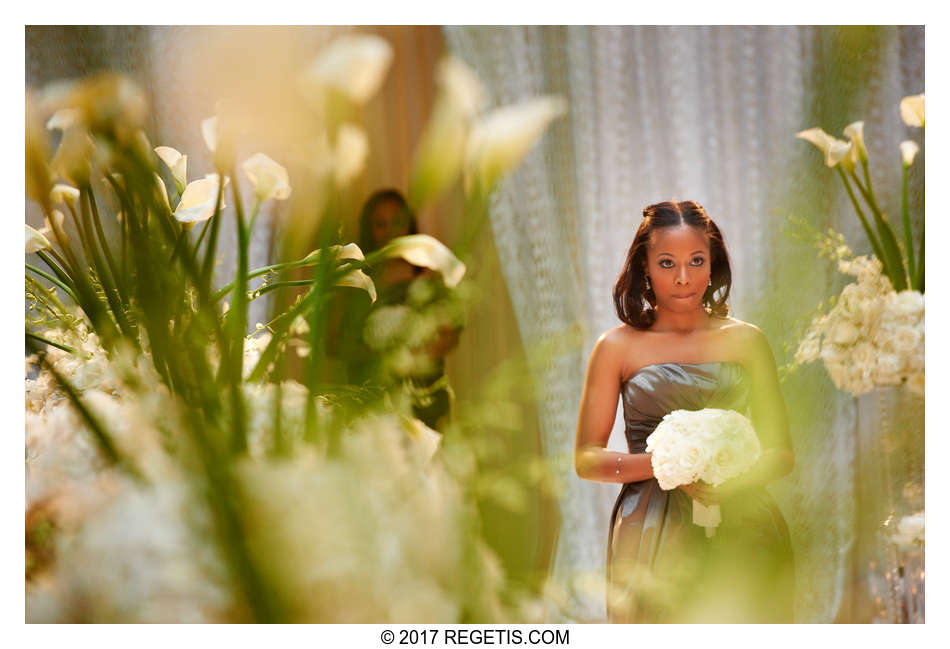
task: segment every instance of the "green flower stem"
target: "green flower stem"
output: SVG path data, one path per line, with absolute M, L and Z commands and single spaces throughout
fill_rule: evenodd
M 86 251 L 91 254 L 95 270 L 103 289 L 108 304 L 123 335 L 131 340 L 135 341 L 135 334 L 133 326 L 127 317 L 126 311 L 114 282 L 113 276 L 103 260 L 92 234 L 91 215 L 91 187 L 86 185 L 80 189 L 80 202 L 82 218 L 82 222 L 87 231 L 87 242 L 89 246 Z
M 881 247 L 862 210 L 851 187 L 844 171 L 839 164 L 836 168 L 847 191 L 849 197 L 855 209 L 863 228 L 875 254 L 883 263 L 886 263 Z M 856 177 L 854 182 L 858 183 Z
M 39 258 L 43 260 L 61 282 L 72 289 L 73 281 L 63 269 L 63 268 L 47 255 L 45 251 L 41 250 L 36 253 Z M 69 293 L 75 301 L 75 296 L 70 289 Z M 49 252 L 54 252 L 51 248 Z
M 205 253 L 205 257 L 200 271 L 201 281 L 201 285 L 206 293 L 210 293 L 214 262 L 214 258 L 217 246 L 217 241 L 220 225 L 224 183 L 222 178 L 219 184 L 214 212 L 210 220 L 212 221 L 210 234 Z M 216 302 L 218 298 L 214 298 L 211 302 Z
M 87 186 L 89 202 L 92 212 L 94 226 L 107 263 L 117 291 L 123 306 L 128 304 L 128 296 L 123 294 L 123 286 L 120 280 L 121 276 L 118 272 L 118 268 L 112 255 L 110 247 L 107 243 L 101 223 L 99 212 L 91 186 Z
M 61 289 L 75 301 L 78 303 L 78 300 L 72 290 L 65 284 L 58 279 L 39 269 L 29 264 L 25 264 L 26 269 L 27 269 L 46 279 L 54 284 Z
M 311 280 L 288 280 L 263 286 L 252 292 L 251 300 L 256 299 L 264 294 L 276 289 L 285 287 L 302 286 L 312 285 L 313 281 Z
M 229 321 L 232 327 L 231 345 L 232 381 L 232 422 L 233 428 L 232 451 L 237 454 L 245 453 L 247 445 L 243 396 L 240 392 L 240 384 L 243 372 L 244 339 L 246 334 L 248 297 L 247 292 L 248 259 L 249 255 L 249 233 L 244 216 L 243 206 L 236 181 L 232 186 L 232 192 L 235 201 L 236 227 L 238 243 L 238 262 L 235 280 L 236 288 L 234 303 L 229 313 Z M 260 203 L 257 201 L 254 208 L 255 215 Z M 237 177 L 232 171 L 232 177 Z
M 904 227 L 905 241 L 905 248 L 907 252 L 908 262 L 908 273 L 911 279 L 912 287 L 916 282 L 915 261 L 909 213 L 908 184 L 908 173 L 909 167 L 902 164 L 902 218 Z
M 193 252 L 195 256 L 196 255 L 205 236 L 209 229 L 211 221 L 210 219 L 206 220 L 198 237 L 193 247 L 194 248 Z
M 68 269 L 73 278 L 74 294 L 77 303 L 84 312 L 106 345 L 111 345 L 118 335 L 115 325 L 109 316 L 108 312 L 99 295 L 92 286 L 84 266 L 79 261 L 69 244 L 69 240 L 65 233 L 51 213 L 47 213 L 46 217 L 56 239 L 68 261 Z M 69 208 L 71 214 L 78 224 L 75 213 Z
M 855 178 L 856 184 L 872 212 L 881 242 L 881 248 L 885 255 L 881 260 L 885 267 L 895 290 L 900 291 L 905 289 L 907 285 L 907 277 L 897 240 L 892 228 L 883 215 L 873 195 L 873 190 L 870 185 L 870 180 L 865 163 L 864 173 L 869 186 L 865 189 Z
M 67 352 L 75 354 L 76 350 L 70 346 L 57 342 L 51 340 L 40 335 L 27 331 L 25 334 L 27 338 L 31 338 L 37 341 L 57 348 Z
M 921 228 L 921 232 L 919 246 L 919 251 L 917 259 L 916 271 L 916 275 L 914 284 L 914 288 L 923 294 L 924 292 L 924 271 L 925 267 L 924 260 L 924 252 L 925 248 L 924 243 L 924 221 L 922 221 Z
M 44 351 L 40 349 L 34 337 L 26 335 L 26 348 L 32 353 L 37 354 L 40 362 L 44 367 L 54 378 L 56 382 L 64 391 L 82 418 L 90 428 L 97 443 L 110 462 L 123 470 L 136 480 L 144 483 L 144 478 L 134 465 L 122 456 L 113 442 L 111 436 L 99 420 L 85 405 L 73 386 L 63 377 L 47 359 Z

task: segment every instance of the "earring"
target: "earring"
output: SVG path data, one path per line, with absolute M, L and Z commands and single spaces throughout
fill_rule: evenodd
M 711 277 L 708 282 L 708 286 L 712 286 L 712 284 Z
M 646 290 L 651 290 L 651 286 L 650 281 L 648 276 L 645 277 L 646 286 Z

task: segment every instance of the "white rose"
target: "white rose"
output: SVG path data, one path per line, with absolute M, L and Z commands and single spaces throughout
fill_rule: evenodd
M 924 312 L 924 296 L 917 291 L 911 290 L 905 290 L 898 293 L 889 306 L 893 311 L 900 316 L 922 316 Z
M 917 327 L 898 327 L 892 334 L 892 338 L 895 349 L 897 353 L 906 354 L 916 351 L 920 346 L 922 341 L 922 333 Z

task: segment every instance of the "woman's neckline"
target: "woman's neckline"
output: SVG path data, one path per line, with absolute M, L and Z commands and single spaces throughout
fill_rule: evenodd
M 690 366 L 700 366 L 722 364 L 727 364 L 736 365 L 743 369 L 744 369 L 741 363 L 735 361 L 723 360 L 721 361 L 712 361 L 697 363 L 675 362 L 677 361 L 654 363 L 648 364 L 643 366 L 628 376 L 622 383 L 622 385 L 626 384 L 639 374 L 648 369 L 658 367 L 669 365 Z

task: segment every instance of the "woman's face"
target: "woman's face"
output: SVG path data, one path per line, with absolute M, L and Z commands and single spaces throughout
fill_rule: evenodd
M 668 311 L 685 312 L 702 308 L 702 299 L 711 275 L 709 241 L 699 229 L 685 225 L 675 227 L 658 229 L 653 232 L 647 247 L 647 264 L 645 272 L 649 279 L 659 307 Z
M 390 241 L 391 239 L 409 234 L 409 218 L 398 202 L 393 200 L 385 200 L 376 205 L 370 218 L 372 235 L 377 247 L 381 246 Z

